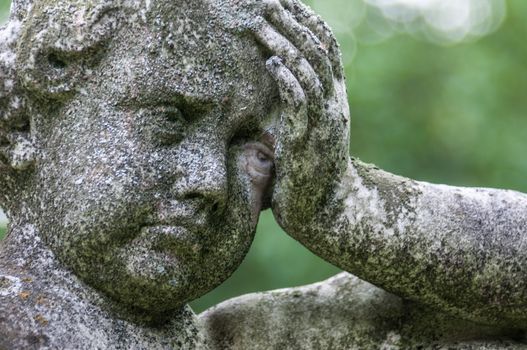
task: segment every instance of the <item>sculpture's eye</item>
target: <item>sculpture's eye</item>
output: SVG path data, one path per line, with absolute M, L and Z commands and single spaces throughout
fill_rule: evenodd
M 248 173 L 254 182 L 263 182 L 267 183 L 273 172 L 274 163 L 273 158 L 274 160 L 273 151 L 269 147 L 262 143 L 258 142 L 252 142 L 245 144 L 244 148 Z
M 172 106 L 159 106 L 152 109 L 151 112 L 156 121 L 154 124 L 153 136 L 156 142 L 165 146 L 177 144 L 182 141 L 188 128 L 189 124 L 182 112 L 179 108 Z
M 267 154 L 260 150 L 256 150 L 255 153 L 255 158 L 256 158 L 253 165 L 255 169 L 259 172 L 263 174 L 269 174 L 273 164 L 272 159 Z

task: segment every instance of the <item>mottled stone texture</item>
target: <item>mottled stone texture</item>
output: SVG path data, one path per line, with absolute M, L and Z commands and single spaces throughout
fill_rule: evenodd
M 7 236 L 0 246 L 0 349 L 526 349 L 524 331 L 527 325 L 526 196 L 512 191 L 455 188 L 418 182 L 395 176 L 348 157 L 349 112 L 338 44 L 325 22 L 296 0 L 14 0 L 9 23 L 0 31 L 0 202 L 11 220 Z M 222 283 L 240 264 L 251 243 L 260 210 L 271 206 L 278 221 L 287 232 L 318 255 L 361 278 L 345 273 L 315 285 L 243 296 L 221 304 L 196 317 L 186 304 Z

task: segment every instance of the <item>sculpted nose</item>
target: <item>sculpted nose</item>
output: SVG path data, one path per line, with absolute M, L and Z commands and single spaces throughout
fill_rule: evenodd
M 209 209 L 217 210 L 223 207 L 227 199 L 227 183 L 226 156 L 219 147 L 213 147 L 210 145 L 206 145 L 190 147 L 182 155 L 179 160 L 183 175 L 174 185 L 174 191 L 178 199 L 200 199 Z

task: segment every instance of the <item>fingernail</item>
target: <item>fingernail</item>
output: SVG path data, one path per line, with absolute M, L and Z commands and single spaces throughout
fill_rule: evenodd
M 267 65 L 270 66 L 274 66 L 276 67 L 282 65 L 283 63 L 281 58 L 277 56 L 273 56 L 267 60 Z

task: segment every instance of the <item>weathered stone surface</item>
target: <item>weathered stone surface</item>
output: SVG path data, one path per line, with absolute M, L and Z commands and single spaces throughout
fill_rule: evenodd
M 527 196 L 509 191 L 451 188 L 404 179 L 348 158 L 349 111 L 338 45 L 326 24 L 297 0 L 158 0 L 14 0 L 10 21 L 0 34 L 0 200 L 10 219 L 9 233 L 0 246 L 0 349 L 261 349 L 276 348 L 309 349 L 398 348 L 525 349 L 527 286 L 524 239 Z M 260 209 L 270 206 L 286 231 L 320 256 L 382 289 L 346 273 L 314 285 L 246 296 L 227 301 L 197 317 L 185 304 L 215 287 L 236 269 L 250 246 Z
M 457 319 L 436 309 L 430 309 L 402 299 L 355 277 L 347 273 L 342 273 L 332 278 L 316 284 L 300 287 L 246 295 L 226 301 L 208 310 L 199 316 L 214 348 L 227 349 L 410 349 L 524 349 L 526 345 L 509 339 L 521 337 L 521 333 L 507 332 L 507 330 L 482 325 Z M 501 338 L 510 340 L 495 340 Z

